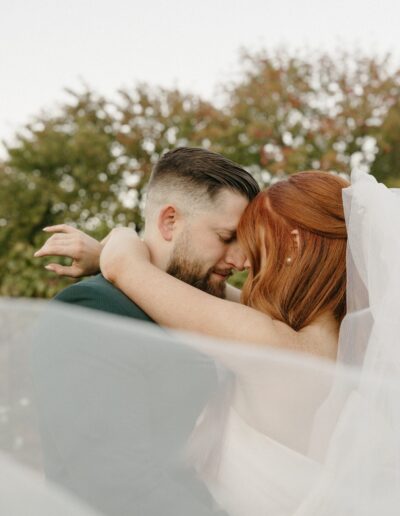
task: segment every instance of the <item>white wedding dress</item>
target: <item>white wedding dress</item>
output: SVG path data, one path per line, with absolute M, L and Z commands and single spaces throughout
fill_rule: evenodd
M 243 516 L 247 515 L 258 516 L 292 516 L 301 503 L 309 493 L 321 470 L 321 464 L 308 457 L 281 444 L 249 425 L 238 413 L 235 409 L 231 408 L 228 415 L 222 449 L 220 450 L 219 467 L 216 479 L 204 479 L 217 504 L 231 516 Z
M 143 323 L 65 305 L 0 300 L 0 451 L 8 455 L 6 460 L 0 453 L 1 488 L 0 513 L 9 516 L 35 516 L 53 516 L 55 507 L 65 506 L 58 513 L 112 516 L 352 516 L 399 516 L 400 510 L 400 199 L 397 192 L 378 184 L 373 177 L 363 173 L 352 175 L 352 186 L 343 192 L 348 234 L 348 312 L 341 327 L 337 364 L 267 348 L 261 349 L 183 334 L 167 333 Z M 10 464 L 10 459 L 31 470 L 26 474 Z M 58 484 L 57 490 L 45 480 L 46 476 Z M 68 496 L 58 493 L 58 489 L 68 490 Z

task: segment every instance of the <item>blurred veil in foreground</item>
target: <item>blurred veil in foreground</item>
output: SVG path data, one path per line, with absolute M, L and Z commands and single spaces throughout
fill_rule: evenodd
M 0 301 L 0 513 L 9 515 L 75 515 L 202 516 L 206 515 L 259 516 L 400 515 L 400 274 L 400 198 L 397 192 L 376 183 L 373 177 L 360 173 L 353 174 L 351 187 L 343 191 L 348 231 L 348 313 L 341 326 L 338 360 L 336 364 L 288 351 L 224 342 L 171 331 L 130 320 L 61 304 L 4 300 Z

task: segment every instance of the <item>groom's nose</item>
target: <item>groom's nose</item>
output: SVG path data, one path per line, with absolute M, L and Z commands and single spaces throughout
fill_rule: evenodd
M 232 268 L 242 271 L 244 269 L 244 265 L 246 260 L 246 257 L 237 242 L 233 242 L 229 247 L 226 254 L 225 260 L 228 265 Z

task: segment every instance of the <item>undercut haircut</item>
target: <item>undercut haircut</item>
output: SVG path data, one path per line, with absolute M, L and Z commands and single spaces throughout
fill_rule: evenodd
M 226 189 L 243 196 L 250 201 L 259 193 L 260 189 L 252 175 L 237 164 L 221 155 L 202 148 L 181 147 L 168 152 L 162 156 L 153 169 L 148 185 L 148 196 L 163 197 L 172 194 L 184 195 L 190 202 L 203 201 L 213 201 L 221 191 Z

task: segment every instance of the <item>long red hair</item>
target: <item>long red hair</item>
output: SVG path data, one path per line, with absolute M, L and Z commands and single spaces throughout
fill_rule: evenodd
M 242 301 L 247 305 L 269 314 L 275 319 L 285 322 L 295 330 L 299 330 L 309 324 L 322 313 L 330 311 L 340 323 L 346 312 L 346 252 L 347 236 L 343 210 L 342 189 L 350 185 L 347 180 L 331 173 L 315 171 L 299 172 L 274 184 L 260 194 L 249 204 L 241 218 L 238 229 L 238 238 L 251 264 L 248 277 L 242 292 Z M 298 230 L 298 245 L 293 234 L 292 230 Z

